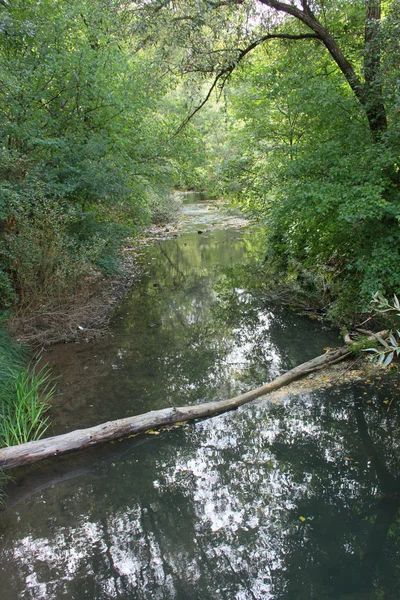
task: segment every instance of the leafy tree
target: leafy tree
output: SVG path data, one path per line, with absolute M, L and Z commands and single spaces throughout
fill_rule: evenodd
M 199 112 L 215 91 L 221 92 L 230 78 L 232 84 L 226 94 L 230 100 L 227 142 L 230 152 L 224 155 L 217 190 L 234 196 L 266 222 L 269 230 L 268 263 L 296 278 L 307 272 L 339 301 L 334 310 L 335 317 L 350 319 L 353 312 L 368 305 L 371 295 L 377 290 L 393 294 L 399 281 L 398 256 L 400 242 L 398 222 L 400 202 L 398 83 L 395 65 L 399 58 L 398 37 L 398 1 L 384 3 L 382 12 L 379 0 L 357 1 L 348 5 L 335 1 L 291 3 L 259 0 L 250 2 L 178 2 L 171 5 L 157 1 L 140 5 L 152 27 L 148 38 L 168 55 L 170 68 L 182 72 L 203 95 L 192 103 L 186 122 Z M 164 26 L 154 27 L 156 15 L 162 15 Z M 202 82 L 211 78 L 211 84 L 205 93 Z
M 108 0 L 61 2 L 18 1 L 11 3 L 4 1 L 0 15 L 0 116 L 1 264 L 0 289 L 3 305 L 15 300 L 15 293 L 24 306 L 28 297 L 35 302 L 43 302 L 52 287 L 57 298 L 75 291 L 73 272 L 81 281 L 94 265 L 106 271 L 112 270 L 112 256 L 129 230 L 122 231 L 121 224 L 136 226 L 150 220 L 149 193 L 163 195 L 173 182 L 175 169 L 171 147 L 164 143 L 168 135 L 169 123 L 161 111 L 161 103 L 173 80 L 163 76 L 159 63 L 150 50 L 142 51 L 131 32 L 132 17 L 128 8 L 118 1 Z M 41 300 L 33 291 L 42 288 Z

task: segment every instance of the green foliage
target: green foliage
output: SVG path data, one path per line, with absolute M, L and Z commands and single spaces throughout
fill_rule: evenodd
M 391 69 L 398 54 L 388 34 L 397 28 L 389 10 L 384 26 L 386 44 L 382 49 L 382 62 L 388 69 L 383 71 L 385 100 L 388 107 L 388 128 L 378 142 L 372 139 L 365 111 L 351 91 L 340 72 L 332 68 L 332 63 L 324 48 L 313 41 L 289 42 L 268 42 L 268 46 L 258 49 L 234 76 L 226 94 L 228 99 L 227 152 L 217 164 L 220 175 L 218 190 L 260 220 L 267 227 L 266 260 L 268 272 L 285 273 L 289 282 L 302 281 L 306 272 L 331 300 L 330 315 L 338 321 L 350 321 L 354 313 L 366 308 L 373 293 L 379 288 L 386 296 L 395 292 L 400 276 L 398 253 L 400 246 L 400 219 L 399 122 L 394 103 L 396 82 Z M 364 6 L 357 4 L 344 10 L 348 27 L 356 29 L 364 19 Z M 362 58 L 363 39 L 346 37 L 341 40 L 342 47 L 354 57 Z M 340 32 L 344 26 L 338 13 L 332 23 L 332 30 Z
M 2 325 L 0 327 L 0 447 L 21 443 L 40 438 L 48 428 L 48 419 L 46 415 L 49 408 L 49 403 L 55 392 L 55 387 L 51 377 L 49 369 L 45 367 L 38 369 L 36 365 L 27 365 L 27 359 L 26 352 L 12 341 Z
M 385 367 L 389 365 L 394 359 L 400 355 L 400 330 L 391 330 L 385 340 L 382 336 L 377 336 L 377 340 L 380 344 L 376 347 L 369 347 L 365 350 L 372 353 L 371 357 L 377 364 Z M 393 296 L 393 303 L 391 304 L 387 298 L 380 292 L 376 292 L 371 302 L 374 312 L 388 318 L 392 317 L 398 322 L 400 315 L 400 303 L 396 295 Z
M 16 371 L 12 368 L 5 376 L 0 387 L 1 423 L 0 432 L 0 443 L 4 446 L 10 446 L 41 438 L 49 426 L 46 414 L 49 408 L 49 403 L 55 392 L 55 387 L 51 382 L 50 371 L 45 367 L 38 371 L 31 367 L 24 370 Z
M 367 336 L 358 336 L 348 347 L 351 352 L 356 355 L 360 355 L 366 351 L 374 351 L 379 345 L 379 340 L 372 340 Z
M 176 222 L 180 214 L 181 204 L 176 194 L 168 193 L 170 194 L 157 194 L 149 195 L 148 201 L 151 214 L 152 223 L 159 225 Z
M 400 164 L 398 0 L 387 2 L 372 45 L 365 38 L 365 1 L 313 3 L 311 18 L 318 18 L 337 42 L 360 85 L 355 86 L 321 40 L 312 39 L 305 23 L 282 14 L 266 2 L 220 3 L 182 1 L 171 4 L 150 0 L 125 4 L 118 0 L 20 1 L 4 3 L 0 17 L 0 305 L 43 303 L 45 298 L 59 299 L 76 293 L 97 273 L 114 274 L 123 237 L 151 221 L 163 223 L 176 214 L 169 191 L 177 186 L 206 190 L 209 195 L 229 197 L 262 221 L 269 231 L 266 248 L 268 269 L 285 274 L 291 282 L 313 281 L 331 301 L 331 316 L 347 322 L 355 312 L 365 308 L 376 288 L 390 296 L 396 289 L 400 275 L 397 257 L 400 244 Z M 220 95 L 174 136 L 185 116 L 193 113 L 210 90 L 210 76 L 220 76 L 213 89 Z M 271 40 L 249 53 L 243 49 L 254 47 L 265 33 L 308 38 Z M 383 107 L 387 125 L 374 132 L 370 114 Z
M 117 254 L 129 229 L 113 221 L 101 219 L 100 211 L 85 211 L 67 204 L 61 205 L 38 195 L 35 204 L 19 204 L 13 218 L 13 231 L 4 232 L 0 245 L 2 251 L 0 262 L 9 279 L 13 281 L 15 291 L 18 295 L 19 307 L 44 305 L 51 299 L 58 299 L 61 303 L 63 298 L 76 294 L 86 287 L 95 274 L 94 268 L 100 269 L 107 274 L 113 274 L 117 269 Z
M 19 0 L 2 6 L 0 17 L 0 214 L 0 304 L 7 307 L 18 301 L 21 306 L 42 304 L 47 298 L 50 303 L 75 293 L 97 269 L 108 275 L 118 270 L 118 254 L 123 238 L 133 233 L 150 219 L 148 196 L 173 185 L 175 173 L 173 144 L 166 144 L 171 124 L 162 112 L 162 102 L 171 85 L 171 78 L 165 76 L 151 48 L 132 50 L 139 42 L 132 34 L 134 17 L 128 8 L 119 2 L 76 0 L 67 3 L 45 0 L 41 3 Z
M 9 335 L 3 324 L 0 321 L 0 380 L 3 380 L 10 369 L 22 367 L 27 358 L 25 349 L 14 342 Z

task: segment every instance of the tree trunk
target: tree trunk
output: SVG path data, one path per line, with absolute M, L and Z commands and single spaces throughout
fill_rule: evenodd
M 365 79 L 364 98 L 369 125 L 375 142 L 378 141 L 382 132 L 386 131 L 387 127 L 387 121 L 383 98 L 380 58 L 380 34 L 381 4 L 380 0 L 368 0 L 366 7 L 365 36 L 364 61 L 364 75 Z
M 105 423 L 94 427 L 74 431 L 69 433 L 19 445 L 0 449 L 0 468 L 12 468 L 98 445 L 116 439 L 125 437 L 134 434 L 143 433 L 152 428 L 213 416 L 235 409 L 242 405 L 282 387 L 310 373 L 324 368 L 332 364 L 343 360 L 351 355 L 351 351 L 346 346 L 331 351 L 300 365 L 261 387 L 228 400 L 217 401 L 193 406 L 177 407 L 162 409 L 131 417 Z
M 288 3 L 277 0 L 258 0 L 262 3 L 276 10 L 290 15 L 303 23 L 313 31 L 325 46 L 343 74 L 356 97 L 365 111 L 373 141 L 379 141 L 383 132 L 387 130 L 387 118 L 383 99 L 380 58 L 380 36 L 381 0 L 366 0 L 364 51 L 364 84 L 357 75 L 352 64 L 347 58 L 336 40 L 317 18 L 311 9 L 309 3 L 305 0 L 301 0 L 302 10 L 293 3 Z

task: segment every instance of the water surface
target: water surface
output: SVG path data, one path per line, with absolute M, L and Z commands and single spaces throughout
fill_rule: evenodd
M 142 251 L 143 277 L 125 297 L 114 316 L 109 336 L 95 343 L 58 345 L 47 356 L 56 374 L 61 376 L 60 393 L 53 416 L 55 424 L 52 433 L 58 433 L 159 408 L 199 403 L 229 397 L 267 382 L 282 372 L 323 352 L 323 348 L 340 344 L 338 333 L 310 320 L 278 307 L 267 307 L 248 276 L 263 254 L 263 236 L 257 229 L 232 226 L 239 222 L 236 216 L 228 214 L 211 203 L 184 204 L 183 233 L 177 238 L 157 242 Z
M 19 471 L 9 490 L 8 508 L 0 514 L 0 587 L 3 600 L 162 599 L 386 600 L 399 598 L 399 412 L 396 402 L 396 381 L 376 379 L 363 384 L 339 385 L 334 389 L 283 397 L 282 401 L 261 400 L 224 415 L 154 435 L 137 437 Z M 59 346 L 50 355 L 54 366 L 63 377 L 55 411 L 55 431 L 62 431 L 165 406 L 195 403 L 229 396 L 262 384 L 283 371 L 339 343 L 337 332 L 277 307 L 266 306 L 250 273 L 260 252 L 261 238 L 255 229 L 239 227 L 236 221 L 226 230 L 205 203 L 193 207 L 189 202 L 184 210 L 189 222 L 182 236 L 146 248 L 142 258 L 146 273 L 124 300 L 115 315 L 110 335 L 96 343 Z M 200 214 L 203 234 L 197 233 Z

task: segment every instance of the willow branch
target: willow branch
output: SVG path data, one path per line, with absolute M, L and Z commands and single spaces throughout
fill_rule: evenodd
M 362 105 L 365 105 L 364 92 L 364 87 L 354 70 L 353 66 L 345 56 L 339 45 L 335 39 L 329 32 L 318 20 L 306 2 L 302 2 L 303 10 L 292 4 L 288 4 L 277 0 L 258 0 L 263 4 L 280 12 L 282 12 L 294 17 L 312 30 L 323 43 L 342 72 L 355 95 Z

